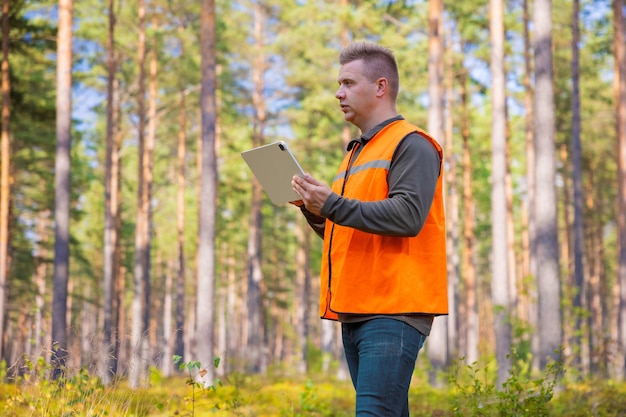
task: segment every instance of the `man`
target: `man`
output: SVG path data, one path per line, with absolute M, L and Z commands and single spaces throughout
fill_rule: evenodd
M 292 186 L 302 199 L 292 203 L 299 206 L 311 226 L 324 240 L 321 273 L 320 316 L 341 322 L 345 355 L 356 392 L 356 416 L 409 416 L 408 391 L 417 356 L 431 328 L 434 316 L 447 314 L 445 227 L 442 188 L 442 150 L 435 140 L 419 128 L 408 123 L 395 111 L 400 78 L 392 51 L 373 43 L 356 41 L 341 51 L 337 98 L 345 119 L 359 128 L 362 136 L 351 141 L 331 188 L 307 174 L 304 178 L 294 176 Z

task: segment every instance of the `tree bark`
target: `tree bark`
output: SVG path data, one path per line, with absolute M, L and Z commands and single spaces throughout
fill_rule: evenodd
M 529 0 L 523 0 L 524 48 L 524 64 L 525 68 L 523 80 L 524 90 L 525 126 L 526 180 L 526 200 L 522 208 L 523 234 L 522 238 L 523 250 L 523 266 L 522 273 L 524 285 L 523 291 L 526 295 L 520 299 L 520 308 L 522 316 L 527 320 L 531 329 L 537 329 L 537 321 L 536 260 L 535 217 L 534 211 L 536 190 L 535 181 L 535 154 L 534 131 L 534 99 L 533 86 L 531 82 L 532 74 L 531 42 L 529 28 L 530 24 L 529 7 Z M 539 344 L 538 331 L 533 331 L 529 336 L 532 351 L 537 353 Z M 538 368 L 538 358 L 533 355 L 533 367 Z
M 215 4 L 214 0 L 202 0 L 201 5 L 200 29 L 201 67 L 201 77 L 202 155 L 201 193 L 199 211 L 199 231 L 197 286 L 197 323 L 196 334 L 198 359 L 207 372 L 198 379 L 206 386 L 211 384 L 214 377 L 213 360 L 214 338 L 213 330 L 214 326 L 215 282 L 215 244 L 216 222 L 217 186 L 217 163 L 215 143 L 216 137 L 216 93 L 217 89 L 216 66 L 216 25 Z
M 9 12 L 10 0 L 3 0 L 2 7 L 2 52 L 1 75 L 2 102 L 1 119 L 2 126 L 0 136 L 1 161 L 0 184 L 0 362 L 4 357 L 5 315 L 6 309 L 8 273 L 9 269 L 9 255 L 8 251 L 9 245 L 9 205 L 10 185 L 9 181 L 10 151 L 9 137 L 10 133 L 10 114 L 11 108 L 10 97 L 9 44 Z
M 467 83 L 468 72 L 464 70 L 461 74 L 460 84 L 461 88 L 461 100 L 462 112 L 461 131 L 463 142 L 463 154 L 462 158 L 463 176 L 463 249 L 461 262 L 465 286 L 465 298 L 466 334 L 465 338 L 466 350 L 466 364 L 472 364 L 478 360 L 479 354 L 478 350 L 479 338 L 479 317 L 477 307 L 477 284 L 475 262 L 475 254 L 476 240 L 474 231 L 475 221 L 475 204 L 472 189 L 472 172 L 471 155 L 469 147 L 470 136 L 469 127 L 469 117 Z
M 250 216 L 250 225 L 248 245 L 248 295 L 247 366 L 248 372 L 259 373 L 264 373 L 267 367 L 266 348 L 265 344 L 266 334 L 264 323 L 263 283 L 264 279 L 262 268 L 262 209 L 263 191 L 258 181 L 254 180 Z M 254 3 L 254 35 L 256 50 L 253 66 L 253 93 L 252 100 L 254 108 L 253 133 L 253 147 L 264 145 L 264 131 L 266 119 L 266 114 L 264 94 L 264 79 L 266 64 L 263 49 L 263 30 L 265 17 L 263 7 L 258 1 Z
M 429 94 L 428 131 L 435 138 L 440 141 L 444 139 L 443 91 L 443 0 L 429 0 L 428 16 L 429 22 L 428 76 Z M 448 325 L 446 317 L 438 317 L 434 321 L 429 340 L 428 355 L 433 367 L 429 375 L 431 383 L 438 384 L 437 377 L 437 372 L 445 368 L 448 363 L 447 330 Z
M 184 91 L 181 91 L 181 96 L 179 122 L 178 151 L 177 200 L 177 225 L 178 247 L 178 259 L 176 271 L 175 312 L 175 339 L 173 353 L 179 356 L 184 356 L 184 336 L 185 296 L 184 292 L 185 288 L 185 256 L 184 249 L 185 205 L 185 197 L 184 199 L 186 177 L 185 168 L 186 146 L 186 100 Z
M 494 311 L 494 328 L 496 340 L 496 358 L 498 366 L 498 372 L 497 381 L 500 386 L 506 381 L 511 365 L 511 359 L 509 355 L 511 351 L 510 298 L 509 277 L 507 251 L 507 240 L 506 171 L 506 130 L 504 52 L 504 44 L 503 7 L 502 0 L 490 0 L 491 67 L 492 85 L 492 186 L 491 200 L 492 210 L 492 275 L 491 280 L 492 296 Z
M 237 275 L 236 266 L 237 262 L 235 253 L 235 249 L 231 246 L 229 251 L 228 264 L 227 289 L 226 302 L 227 323 L 233 323 L 242 321 L 236 319 L 241 318 L 241 298 L 237 296 Z M 242 345 L 241 340 L 241 333 L 236 331 L 232 326 L 227 326 L 226 346 L 227 345 L 225 368 L 226 372 L 229 373 L 234 370 L 234 366 L 230 358 L 238 356 L 237 348 Z
M 90 282 L 85 282 L 81 289 L 80 313 L 77 315 L 80 322 L 79 328 L 80 340 L 80 365 L 81 369 L 93 370 L 98 361 L 94 343 L 101 343 L 99 338 L 96 334 L 96 330 L 98 313 L 93 297 L 93 288 Z
M 458 292 L 459 286 L 459 198 L 457 186 L 457 156 L 454 151 L 454 120 L 452 116 L 454 107 L 453 92 L 455 73 L 452 47 L 448 47 L 447 60 L 447 69 L 448 75 L 446 84 L 445 99 L 447 107 L 447 115 L 445 119 L 444 154 L 446 173 L 445 183 L 446 195 L 446 246 L 448 285 L 449 313 L 447 317 L 448 326 L 447 341 L 449 356 L 459 356 L 459 322 L 461 318 L 458 306 L 459 296 Z
M 557 359 L 562 336 L 560 301 L 560 275 L 556 193 L 555 188 L 556 171 L 555 162 L 555 123 L 552 45 L 552 13 L 550 0 L 535 0 L 533 18 L 535 29 L 535 143 L 536 149 L 535 172 L 536 194 L 535 204 L 537 271 L 538 315 L 541 319 L 538 323 L 539 345 L 536 355 L 539 359 L 539 366 L 543 369 L 551 359 Z
M 122 302 L 125 286 L 125 269 L 122 268 L 121 240 L 121 228 L 122 224 L 121 213 L 121 149 L 122 139 L 120 130 L 121 110 L 119 80 L 114 77 L 113 84 L 113 89 L 112 102 L 114 103 L 113 114 L 113 140 L 111 176 L 111 199 L 112 214 L 115 221 L 115 234 L 113 260 L 113 280 L 112 319 L 111 324 L 114 331 L 112 334 L 113 353 L 110 359 L 111 372 L 117 374 L 119 364 L 121 360 L 120 356 L 122 339 L 126 340 L 125 334 L 122 330 L 124 323 L 123 319 L 124 313 L 124 307 Z
M 572 74 L 572 130 L 571 147 L 574 214 L 573 252 L 574 262 L 574 293 L 573 303 L 575 322 L 575 334 L 570 342 L 575 346 L 581 346 L 582 342 L 583 322 L 581 313 L 583 305 L 582 301 L 584 280 L 583 253 L 584 255 L 584 214 L 583 210 L 584 198 L 582 180 L 581 108 L 580 97 L 580 55 L 579 51 L 580 33 L 579 22 L 580 0 L 573 0 L 572 21 L 572 60 L 571 64 Z M 580 365 L 582 361 L 578 352 L 575 362 Z
M 135 238 L 134 280 L 132 310 L 132 356 L 129 377 L 130 388 L 139 388 L 140 380 L 144 372 L 143 353 L 143 347 L 146 328 L 144 321 L 144 313 L 148 307 L 144 304 L 146 291 L 145 285 L 147 272 L 147 253 L 148 214 L 146 196 L 147 198 L 147 185 L 145 176 L 146 170 L 146 157 L 145 128 L 146 124 L 145 105 L 145 68 L 146 50 L 145 27 L 145 0 L 139 0 L 138 11 L 138 43 L 137 47 L 138 65 L 138 93 L 137 100 L 138 110 L 137 114 L 138 122 L 138 173 L 137 208 Z
M 559 250 L 560 262 L 563 266 L 563 297 L 570 300 L 574 300 L 575 293 L 574 280 L 574 267 L 571 261 L 572 257 L 573 239 L 572 235 L 573 217 L 573 209 L 571 169 L 569 149 L 566 143 L 561 143 L 558 150 L 559 158 L 559 162 L 562 167 L 563 179 L 559 188 L 562 201 L 562 209 L 557 210 L 558 215 L 562 216 L 562 222 L 565 226 L 561 232 L 560 246 Z M 572 340 L 575 324 L 573 312 L 573 303 L 567 303 L 562 306 L 563 325 L 562 332 L 562 345 L 564 362 L 570 366 L 572 359 Z
M 614 39 L 615 73 L 614 79 L 616 102 L 616 117 L 618 181 L 617 210 L 618 236 L 618 278 L 620 290 L 619 301 L 619 329 L 618 333 L 620 354 L 623 363 L 618 365 L 622 369 L 618 370 L 622 380 L 626 374 L 626 325 L 626 216 L 623 215 L 626 211 L 626 48 L 625 21 L 626 15 L 624 0 L 613 0 L 614 22 Z
M 46 285 L 48 250 L 47 243 L 49 238 L 48 233 L 50 212 L 47 210 L 42 210 L 38 215 L 37 232 L 40 240 L 36 254 L 35 262 L 36 266 L 34 274 L 34 282 L 37 288 L 35 300 L 36 313 L 32 339 L 34 340 L 34 350 L 33 361 L 40 357 L 45 357 L 44 344 L 43 334 L 47 334 L 44 322 L 44 312 L 46 292 Z M 42 188 L 46 185 L 42 184 Z
M 113 310 L 115 286 L 115 255 L 118 236 L 117 231 L 116 183 L 117 176 L 113 169 L 114 165 L 113 159 L 115 154 L 115 117 L 114 88 L 116 68 L 115 47 L 115 0 L 109 0 L 109 17 L 107 56 L 107 97 L 106 116 L 107 120 L 106 135 L 105 178 L 105 208 L 103 262 L 103 335 L 101 351 L 99 358 L 99 375 L 102 381 L 106 385 L 110 384 L 114 375 L 113 362 L 115 347 L 113 336 Z
M 59 20 L 57 40 L 57 87 L 56 110 L 56 135 L 57 139 L 55 165 L 55 230 L 53 286 L 52 323 L 52 356 L 53 378 L 58 378 L 63 376 L 65 372 L 65 366 L 68 352 L 67 317 L 67 306 L 69 271 L 70 203 L 71 196 L 70 179 L 71 121 L 72 104 L 71 100 L 72 80 L 72 44 L 73 0 L 59 0 Z
M 144 253 L 143 296 L 143 314 L 142 325 L 144 332 L 142 355 L 142 359 L 145 368 L 143 373 L 152 362 L 149 357 L 155 350 L 156 331 L 151 321 L 155 318 L 151 307 L 158 307 L 151 302 L 152 286 L 151 282 L 152 272 L 152 240 L 153 218 L 152 202 L 154 179 L 154 160 L 157 123 L 157 109 L 158 81 L 157 77 L 158 67 L 158 47 L 156 35 L 152 35 L 149 65 L 148 84 L 148 116 L 146 137 L 145 142 L 143 167 L 144 171 L 143 177 L 144 181 L 143 196 L 144 232 L 145 249 Z M 156 14 L 153 10 L 151 21 L 152 31 L 158 31 L 159 27 Z M 159 308 L 154 308 L 159 312 Z
M 506 104 L 506 91 L 505 94 L 505 124 L 506 128 L 505 151 L 505 173 L 504 184 L 506 203 L 506 232 L 507 244 L 506 246 L 507 258 L 509 304 L 509 313 L 510 319 L 515 320 L 519 317 L 518 310 L 518 286 L 517 257 L 515 249 L 515 235 L 514 198 L 513 181 L 511 171 L 511 137 L 508 116 L 508 107 Z
M 296 235 L 298 246 L 296 253 L 295 318 L 294 323 L 297 336 L 297 342 L 295 362 L 297 371 L 302 374 L 306 374 L 307 370 L 307 357 L 309 337 L 309 326 L 311 286 L 310 261 L 309 263 L 311 233 L 307 223 L 302 217 L 296 226 Z
M 597 374 L 601 369 L 601 364 L 600 359 L 603 353 L 603 310 L 601 288 L 602 264 L 603 260 L 602 237 L 602 226 L 596 219 L 590 227 L 590 235 L 588 241 L 587 251 L 590 255 L 588 281 L 586 295 L 586 302 L 589 313 L 587 321 L 587 326 L 588 330 L 586 343 L 589 347 L 589 369 L 592 374 Z M 599 186 L 593 175 L 593 168 L 588 173 L 587 201 L 588 211 L 594 213 L 598 208 L 595 197 L 592 190 Z
M 173 327 L 172 323 L 173 311 L 173 283 L 174 279 L 172 275 L 173 267 L 173 262 L 169 258 L 165 265 L 164 280 L 164 291 L 162 325 L 163 332 L 162 335 L 163 339 L 162 346 L 163 352 L 160 369 L 164 376 L 168 377 L 172 375 L 173 363 L 172 359 L 173 345 L 172 341 Z

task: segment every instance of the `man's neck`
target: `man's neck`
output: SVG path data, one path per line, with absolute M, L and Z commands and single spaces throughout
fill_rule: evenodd
M 398 114 L 396 108 L 395 103 L 381 101 L 378 104 L 375 111 L 372 111 L 372 117 L 362 126 L 358 126 L 361 130 L 361 134 L 367 133 L 368 131 L 384 121 L 397 116 Z
M 385 121 L 398 116 L 398 113 L 395 110 L 386 112 L 383 113 L 379 113 L 376 118 L 371 118 L 366 126 L 360 127 L 362 135 L 366 133 L 381 123 Z

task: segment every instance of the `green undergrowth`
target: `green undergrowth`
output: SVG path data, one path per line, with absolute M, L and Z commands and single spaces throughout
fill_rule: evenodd
M 98 378 L 81 369 L 72 376 L 53 381 L 46 377 L 46 372 L 35 372 L 18 377 L 8 377 L 0 371 L 0 417 L 68 417 L 72 416 L 83 417 L 118 416 L 141 417 L 172 416 L 213 417 L 238 416 L 252 417 L 269 416 L 286 417 L 327 416 L 346 417 L 351 415 L 355 395 L 349 381 L 336 381 L 331 378 L 279 377 L 264 377 L 234 373 L 208 386 L 195 381 L 194 376 L 202 371 L 197 361 L 181 364 L 182 375 L 164 378 L 158 370 L 152 369 L 144 387 L 132 390 L 125 379 L 104 387 Z
M 349 381 L 337 380 L 321 373 L 300 377 L 287 376 L 276 373 L 266 377 L 234 373 L 206 385 L 199 383 L 194 377 L 202 369 L 197 362 L 180 363 L 181 375 L 174 377 L 164 377 L 156 370 L 151 370 L 143 388 L 131 389 L 123 378 L 107 387 L 85 370 L 78 370 L 71 376 L 54 381 L 49 380 L 44 365 L 34 366 L 30 373 L 19 377 L 11 377 L 0 367 L 0 416 L 15 417 L 88 417 L 111 416 L 148 417 L 166 416 L 313 417 L 348 417 L 354 415 L 354 391 Z M 495 385 L 495 366 L 489 361 L 467 365 L 459 362 L 446 374 L 447 384 L 436 388 L 430 385 L 425 372 L 416 371 L 410 393 L 411 417 L 499 416 L 626 417 L 626 384 L 602 380 L 568 383 L 562 377 L 564 372 L 558 363 L 553 364 L 542 373 L 534 374 L 519 362 L 515 364 L 509 378 L 500 388 Z

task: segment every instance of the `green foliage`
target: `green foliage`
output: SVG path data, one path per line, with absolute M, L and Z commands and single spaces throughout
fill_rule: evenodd
M 54 73 L 49 70 L 55 63 L 50 57 L 56 46 L 50 39 L 54 39 L 55 31 L 51 24 L 41 19 L 26 17 L 28 4 L 22 1 L 12 1 L 10 7 L 10 47 L 11 53 L 9 70 L 11 86 L 10 95 L 10 171 L 13 177 L 9 197 L 10 211 L 9 226 L 10 232 L 9 251 L 11 258 L 7 289 L 14 308 L 8 310 L 8 319 L 12 320 L 19 315 L 16 307 L 22 303 L 27 304 L 32 303 L 31 295 L 35 286 L 30 279 L 37 264 L 49 261 L 38 257 L 43 245 L 37 242 L 38 234 L 34 229 L 37 219 L 53 207 L 54 192 L 55 107 Z
M 483 364 L 476 362 L 468 366 L 463 364 L 463 357 L 457 361 L 454 372 L 450 374 L 449 379 L 451 385 L 456 387 L 457 393 L 453 400 L 454 417 L 481 416 L 479 417 L 497 416 L 502 417 L 547 416 L 551 415 L 551 401 L 560 378 L 564 371 L 562 362 L 554 361 L 549 364 L 541 375 L 533 377 L 529 368 L 529 362 L 519 360 L 518 355 L 508 355 L 513 358 L 513 365 L 507 380 L 498 388 L 496 381 L 496 373 L 490 367 L 490 361 Z
M 582 383 L 568 386 L 557 396 L 553 402 L 553 415 L 573 417 L 581 417 L 592 416 L 596 417 L 622 416 L 626 415 L 626 387 L 623 383 L 619 384 L 610 381 L 590 380 Z
M 90 375 L 87 370 L 81 369 L 73 375 L 65 376 L 53 381 L 45 377 L 51 372 L 51 367 L 46 364 L 42 357 L 35 362 L 26 361 L 26 373 L 13 379 L 12 389 L 4 397 L 0 397 L 0 412 L 3 416 L 14 417 L 27 415 L 44 417 L 89 416 L 97 417 L 111 415 L 147 415 L 147 408 L 142 404 L 119 395 L 104 387 L 96 377 Z
M 299 401 L 290 404 L 280 409 L 280 417 L 309 417 L 320 416 L 334 417 L 345 416 L 347 417 L 352 414 L 346 411 L 342 412 L 334 408 L 332 403 L 321 397 L 318 392 L 319 388 L 311 380 L 307 380 L 302 389 L 299 396 Z
M 221 381 L 217 378 L 214 384 L 207 383 L 204 379 L 208 372 L 205 368 L 203 368 L 200 361 L 192 361 L 184 362 L 179 354 L 172 357 L 173 362 L 179 366 L 179 370 L 187 374 L 186 384 L 191 387 L 192 390 L 190 399 L 191 405 L 191 410 L 189 415 L 195 416 L 196 404 L 196 391 L 199 390 L 201 394 L 205 395 L 217 392 L 217 385 L 221 385 Z M 215 357 L 212 365 L 216 368 L 218 368 L 220 361 L 220 357 Z M 214 408 L 219 409 L 219 405 L 217 403 Z
M 131 390 L 123 380 L 107 388 L 82 368 L 58 381 L 45 379 L 50 370 L 43 359 L 33 363 L 26 361 L 25 374 L 0 385 L 0 416 L 64 417 L 139 416 L 145 417 L 172 416 L 252 417 L 257 416 L 296 417 L 348 417 L 354 414 L 354 391 L 349 381 L 338 381 L 320 373 L 309 375 L 308 379 L 274 377 L 270 379 L 257 376 L 233 373 L 211 387 L 206 387 L 190 377 L 203 369 L 197 361 L 182 362 L 182 358 L 174 356 L 174 360 L 187 375 L 183 377 L 165 378 L 153 370 L 150 387 Z M 490 362 L 465 366 L 459 361 L 448 386 L 438 389 L 431 387 L 416 376 L 410 392 L 411 415 L 415 417 L 534 416 L 577 417 L 591 416 L 604 417 L 620 416 L 626 414 L 626 384 L 592 380 L 557 388 L 557 379 L 563 372 L 561 363 L 554 362 L 541 375 L 531 376 L 526 366 L 518 361 L 508 380 L 499 389 L 494 385 L 496 371 Z M 6 374 L 6 365 L 0 364 L 0 377 Z M 218 357 L 212 366 L 220 365 Z

